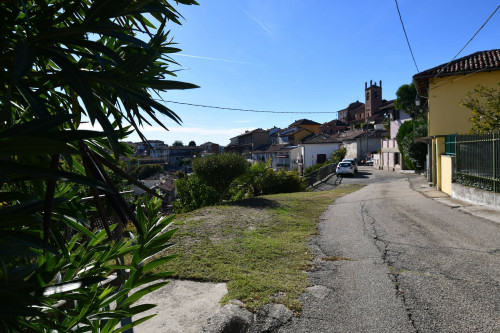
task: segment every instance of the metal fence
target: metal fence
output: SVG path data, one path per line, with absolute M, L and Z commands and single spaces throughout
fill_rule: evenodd
M 337 164 L 333 163 L 334 164 L 329 164 L 305 175 L 304 174 L 304 179 L 308 186 L 312 186 L 315 183 L 319 181 L 336 172 L 336 168 Z
M 500 135 L 497 133 L 494 134 L 480 135 L 456 135 L 456 181 L 461 184 L 495 192 L 500 192 Z

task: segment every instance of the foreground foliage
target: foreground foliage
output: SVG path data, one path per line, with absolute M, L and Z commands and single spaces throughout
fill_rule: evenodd
M 0 330 L 7 332 L 97 331 L 105 332 L 125 330 L 115 328 L 121 319 L 146 310 L 148 306 L 132 307 L 135 301 L 158 285 L 126 297 L 130 289 L 169 274 L 149 277 L 145 275 L 159 262 L 144 264 L 145 259 L 163 249 L 171 234 L 160 232 L 169 222 L 157 220 L 156 202 L 146 204 L 148 220 L 139 208 L 137 218 L 112 180 L 120 177 L 135 181 L 117 166 L 120 156 L 131 152 L 129 148 L 118 141 L 134 130 L 144 139 L 139 126 L 154 121 L 163 127 L 157 116 L 162 114 L 177 122 L 181 119 L 166 106 L 154 99 L 160 91 L 194 88 L 192 84 L 166 79 L 176 77 L 168 67 L 176 62 L 167 55 L 180 51 L 174 47 L 166 28 L 168 23 L 180 23 L 178 11 L 167 0 L 148 0 L 98 1 L 29 0 L 0 2 L 0 68 L 0 148 Z M 139 235 L 132 242 L 121 238 L 122 227 L 132 221 Z M 99 285 L 116 271 L 130 269 L 130 276 L 123 275 L 115 280 L 117 285 Z M 89 214 L 99 215 L 102 224 L 90 228 Z M 124 265 L 121 256 L 133 252 L 134 259 L 132 265 Z M 81 125 L 84 119 L 103 131 L 85 130 Z M 85 203 L 80 199 L 89 193 L 93 201 Z M 178 0 L 182 4 L 196 4 L 191 0 Z M 112 215 L 118 223 L 109 222 Z
M 323 192 L 305 192 L 269 195 L 227 203 L 223 205 L 203 208 L 190 213 L 179 215 L 175 223 L 179 230 L 173 237 L 176 247 L 175 252 L 180 254 L 167 267 L 174 269 L 176 278 L 228 283 L 228 294 L 224 297 L 223 302 L 233 299 L 239 299 L 252 309 L 257 309 L 270 302 L 281 303 L 295 311 L 300 311 L 301 307 L 298 296 L 303 293 L 308 285 L 306 270 L 310 267 L 312 258 L 310 250 L 307 246 L 309 239 L 316 233 L 320 216 L 335 199 L 359 189 L 359 185 L 339 187 L 331 191 Z

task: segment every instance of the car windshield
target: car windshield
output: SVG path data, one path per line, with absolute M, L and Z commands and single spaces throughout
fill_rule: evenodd
M 343 162 L 338 165 L 341 167 L 350 167 L 351 165 L 352 164 L 347 162 Z

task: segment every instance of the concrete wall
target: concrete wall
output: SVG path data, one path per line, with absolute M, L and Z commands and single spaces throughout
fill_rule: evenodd
M 478 204 L 495 209 L 500 209 L 500 193 L 495 193 L 488 191 L 481 190 L 473 187 L 470 187 L 455 183 L 453 183 L 451 197 L 466 201 L 474 204 Z
M 476 73 L 476 74 L 466 76 L 462 75 L 457 75 L 453 77 L 446 76 L 441 78 L 434 78 L 429 84 L 429 96 L 428 100 L 429 108 L 429 136 L 453 134 L 453 133 L 464 134 L 468 133 L 471 126 L 469 119 L 471 115 L 471 111 L 460 105 L 460 101 L 479 84 L 492 88 L 498 89 L 498 82 L 500 82 L 500 71 L 496 71 Z
M 452 194 L 453 171 L 453 161 L 454 157 L 449 155 L 442 155 L 440 156 L 441 162 L 441 191 L 451 196 Z

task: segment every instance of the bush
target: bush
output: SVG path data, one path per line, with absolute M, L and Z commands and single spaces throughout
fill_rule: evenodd
M 304 172 L 304 175 L 306 175 L 319 169 L 325 166 L 325 165 L 329 163 L 328 162 L 322 163 L 315 164 L 311 166 L 306 168 Z
M 218 155 L 211 155 L 194 159 L 192 165 L 195 174 L 207 184 L 214 188 L 219 194 L 219 203 L 221 203 L 228 191 L 230 186 L 234 179 L 243 174 L 248 168 L 249 164 L 243 156 L 232 154 L 222 154 Z
M 341 148 L 331 154 L 329 158 L 329 162 L 332 163 L 338 163 L 342 161 L 345 157 L 347 152 L 346 148 Z
M 173 203 L 175 212 L 179 213 L 182 212 L 188 212 L 203 207 L 217 204 L 219 199 L 219 193 L 195 174 L 184 177 L 179 179 L 174 183 L 177 190 L 177 199 Z
M 304 191 L 306 189 L 306 185 L 303 180 L 299 175 L 297 171 L 287 171 L 281 170 L 277 171 L 269 170 L 265 175 L 262 182 L 261 187 L 261 194 L 263 195 L 267 194 L 288 193 Z
M 297 171 L 275 171 L 270 167 L 270 163 L 257 162 L 251 165 L 247 172 L 237 179 L 236 184 L 232 189 L 232 194 L 231 198 L 234 200 L 268 194 L 285 193 L 297 192 L 305 190 L 306 186 L 302 179 L 299 175 Z

